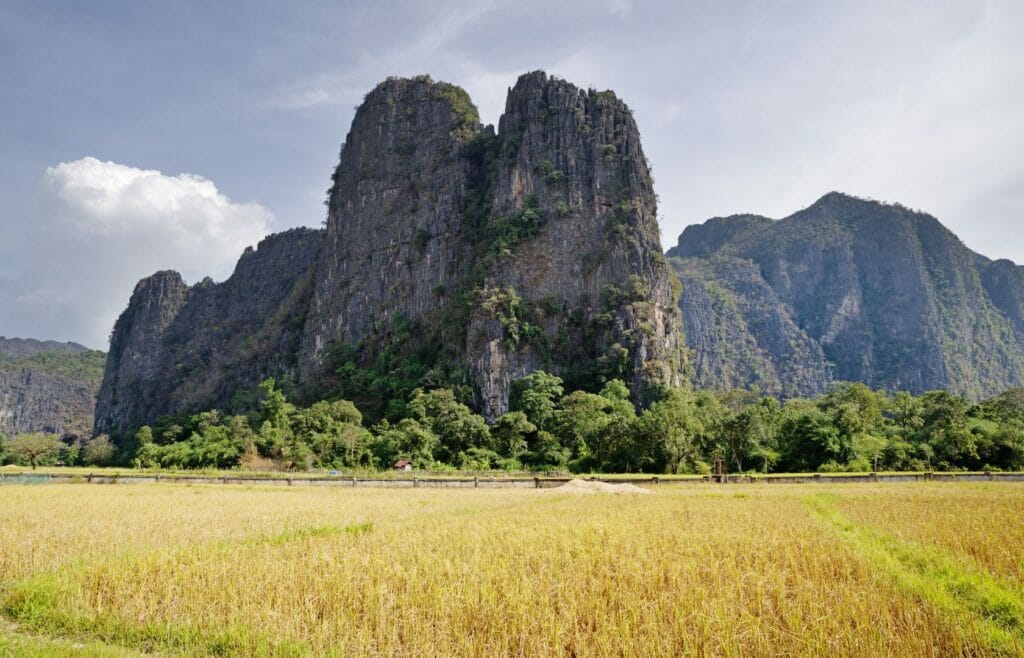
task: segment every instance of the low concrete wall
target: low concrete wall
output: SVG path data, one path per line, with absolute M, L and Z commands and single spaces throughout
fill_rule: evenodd
M 197 485 L 231 484 L 241 485 L 373 487 L 384 488 L 555 488 L 571 480 L 567 477 L 509 477 L 438 478 L 434 477 L 384 478 L 341 476 L 320 477 L 298 476 L 276 478 L 240 475 L 216 476 L 163 475 L 140 473 L 116 474 L 99 474 L 23 473 L 0 473 L 0 485 L 19 485 L 63 483 L 122 484 L 142 484 L 171 483 Z M 763 476 L 738 475 L 710 476 L 681 479 L 652 477 L 618 478 L 587 477 L 582 479 L 619 484 L 627 483 L 642 486 L 660 487 L 671 486 L 737 484 L 879 483 L 892 482 L 1024 482 L 1024 473 L 925 473 L 921 474 L 874 474 L 852 475 L 826 474 Z

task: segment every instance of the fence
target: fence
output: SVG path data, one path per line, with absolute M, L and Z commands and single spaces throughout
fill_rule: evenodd
M 551 488 L 560 486 L 570 481 L 571 477 L 477 477 L 467 478 L 407 477 L 308 476 L 270 477 L 239 475 L 213 476 L 201 475 L 119 474 L 0 473 L 0 485 L 22 485 L 55 483 L 144 484 L 166 483 L 212 485 L 263 485 L 416 488 Z M 719 484 L 871 483 L 890 482 L 1024 482 L 1024 473 L 948 473 L 872 474 L 858 475 L 821 474 L 752 476 L 746 475 L 707 476 L 690 478 L 666 478 L 658 477 L 614 478 L 586 477 L 582 479 L 611 483 L 624 483 L 655 487 Z

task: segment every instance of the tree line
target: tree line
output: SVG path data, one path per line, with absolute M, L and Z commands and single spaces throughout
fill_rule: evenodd
M 540 370 L 514 383 L 508 412 L 489 425 L 450 389 L 416 389 L 404 403 L 405 417 L 366 425 L 358 408 L 347 400 L 324 400 L 305 406 L 293 404 L 271 379 L 261 383 L 253 412 L 230 415 L 214 409 L 185 417 L 164 417 L 116 446 L 105 436 L 95 437 L 82 447 L 60 446 L 56 438 L 32 434 L 6 442 L 0 457 L 8 462 L 40 464 L 53 462 L 171 468 L 338 469 L 389 469 L 397 460 L 408 460 L 416 469 L 601 472 L 708 473 L 720 459 L 729 472 L 785 472 L 1003 470 L 1024 470 L 1024 389 L 1014 389 L 978 404 L 944 391 L 887 394 L 856 383 L 835 384 L 827 393 L 812 399 L 777 400 L 746 389 L 720 393 L 682 389 L 664 389 L 653 403 L 638 412 L 621 380 L 611 380 L 597 392 L 565 391 L 561 378 Z

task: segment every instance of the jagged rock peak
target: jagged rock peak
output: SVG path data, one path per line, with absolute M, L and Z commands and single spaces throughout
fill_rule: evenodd
M 340 155 L 330 192 L 324 253 L 318 267 L 312 305 L 304 336 L 301 363 L 307 379 L 320 369 L 325 350 L 332 343 L 355 344 L 376 332 L 387 332 L 396 318 L 419 318 L 444 303 L 438 292 L 452 287 L 462 274 L 464 250 L 460 242 L 463 202 L 469 182 L 470 165 L 463 155 L 465 146 L 482 132 L 478 112 L 465 91 L 449 83 L 435 82 L 427 75 L 408 79 L 390 78 L 371 91 L 358 109 Z
M 636 125 L 626 105 L 609 92 L 587 91 L 537 70 L 523 75 L 509 91 L 497 133 L 482 127 L 465 91 L 424 78 L 387 81 L 371 92 L 357 114 L 342 151 L 329 206 L 328 232 L 303 348 L 304 379 L 314 380 L 331 345 L 386 341 L 397 320 L 417 322 L 428 337 L 446 325 L 444 344 L 469 366 L 480 409 L 491 419 L 505 410 L 511 381 L 541 367 L 563 373 L 565 364 L 547 355 L 551 349 L 518 341 L 502 303 L 519 299 L 525 325 L 542 327 L 548 337 L 570 333 L 565 321 L 570 314 L 584 319 L 613 310 L 623 312 L 614 325 L 585 341 L 589 355 L 577 355 L 576 363 L 598 358 L 605 349 L 633 350 L 628 376 L 638 391 L 642 373 L 662 372 L 664 381 L 673 381 L 677 335 L 668 273 L 661 259 L 655 197 Z M 609 287 L 630 288 L 631 276 L 642 282 L 643 310 L 603 309 Z M 460 346 L 452 332 L 467 297 L 478 298 Z M 559 309 L 546 314 L 540 308 Z
M 560 307 L 561 313 L 535 313 L 535 321 L 554 334 L 561 332 L 586 348 L 583 352 L 561 355 L 561 361 L 544 356 L 545 345 L 510 344 L 494 314 L 478 308 L 471 321 L 467 356 L 479 390 L 485 415 L 492 418 L 505 411 L 511 381 L 540 368 L 564 375 L 576 386 L 584 381 L 587 364 L 625 358 L 628 365 L 614 375 L 628 380 L 637 397 L 647 382 L 671 383 L 676 376 L 678 335 L 669 276 L 662 259 L 655 197 L 648 164 L 641 148 L 639 130 L 627 106 L 610 92 L 585 91 L 570 83 L 537 70 L 521 76 L 509 92 L 499 126 L 500 155 L 493 180 L 491 218 L 532 217 L 537 225 L 514 246 L 514 259 L 498 258 L 487 273 L 486 286 L 495 296 L 504 290 L 514 290 L 530 308 Z M 575 334 L 563 317 L 574 314 L 586 322 L 602 314 L 609 291 L 636 287 L 643 291 L 635 306 L 618 302 L 603 311 L 616 321 L 585 339 Z

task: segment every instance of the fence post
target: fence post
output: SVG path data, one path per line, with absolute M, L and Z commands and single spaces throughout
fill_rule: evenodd
M 536 488 L 541 488 L 540 482 L 540 478 L 538 477 L 534 477 L 535 487 Z
M 413 480 L 413 486 L 414 488 L 418 488 L 420 486 L 418 477 L 414 477 Z
M 479 478 L 475 476 L 474 479 L 474 488 L 478 488 L 479 486 Z

